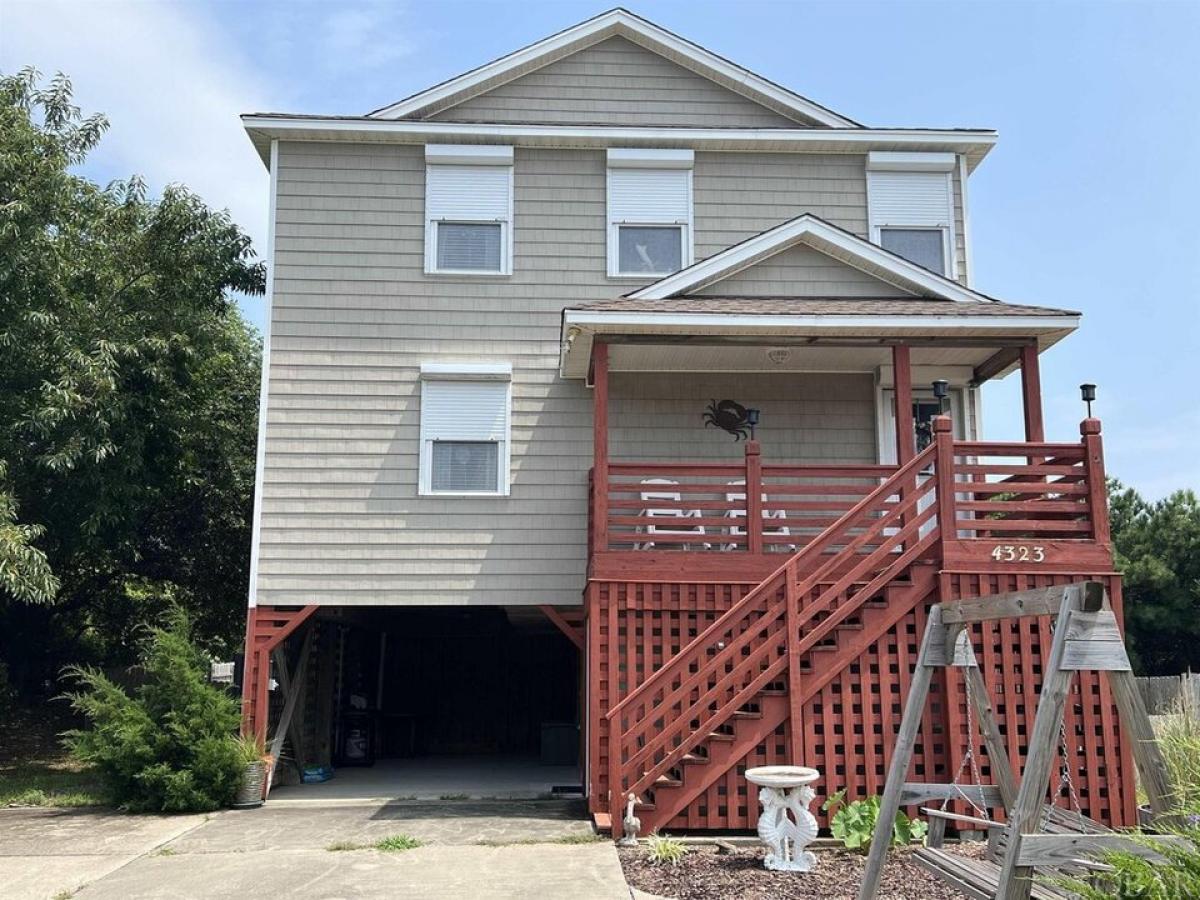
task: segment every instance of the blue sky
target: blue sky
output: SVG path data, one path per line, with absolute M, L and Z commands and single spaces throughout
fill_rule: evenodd
M 970 207 L 976 287 L 1008 301 L 1079 309 L 1085 314 L 1082 330 L 1042 357 L 1046 418 L 1049 439 L 1074 440 L 1081 415 L 1077 384 L 1097 382 L 1109 471 L 1153 497 L 1200 483 L 1200 238 L 1194 210 L 1200 198 L 1200 2 L 883 3 L 665 2 L 629 3 L 634 11 L 866 125 L 997 127 L 1002 139 L 971 180 Z M 245 111 L 357 114 L 379 107 L 597 13 L 604 3 L 542 2 L 220 2 L 7 0 L 0 14 L 0 70 L 31 64 L 72 75 L 81 107 L 108 113 L 114 127 L 85 170 L 98 180 L 143 173 L 154 187 L 180 180 L 232 214 L 260 243 L 265 234 L 267 178 L 236 117 Z M 1000 439 L 1021 435 L 1017 377 L 985 387 L 985 437 Z M 261 326 L 262 301 L 248 301 L 246 315 Z

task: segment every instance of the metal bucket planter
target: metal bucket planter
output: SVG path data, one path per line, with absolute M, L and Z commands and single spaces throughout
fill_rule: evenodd
M 265 760 L 258 760 L 247 764 L 244 770 L 242 781 L 232 807 L 242 809 L 260 807 L 263 803 L 264 786 L 267 772 L 267 764 Z

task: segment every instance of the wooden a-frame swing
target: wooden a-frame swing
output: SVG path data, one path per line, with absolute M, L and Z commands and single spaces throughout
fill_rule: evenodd
M 1088 869 L 1087 857 L 1112 848 L 1152 856 L 1154 851 L 1083 816 L 1046 806 L 1046 795 L 1071 679 L 1076 670 L 1106 671 L 1117 709 L 1130 739 L 1133 757 L 1154 814 L 1167 814 L 1172 799 L 1167 772 L 1133 676 L 1121 635 L 1103 583 L 1082 582 L 931 606 L 891 762 L 869 856 L 858 897 L 863 900 L 875 898 L 899 807 L 934 799 L 963 799 L 985 813 L 979 818 L 929 809 L 932 835 L 940 836 L 948 819 L 973 828 L 986 827 L 998 840 L 989 841 L 993 861 L 966 860 L 937 848 L 938 840 L 918 852 L 916 861 L 964 893 L 979 900 L 1023 900 L 1066 896 L 1033 883 L 1034 870 Z M 972 624 L 1028 616 L 1054 616 L 1054 633 L 1019 787 L 1008 764 L 1008 755 L 967 630 Z M 997 784 L 941 785 L 905 783 L 935 668 L 959 667 L 965 680 L 967 705 L 977 721 Z M 984 810 L 988 806 L 1005 808 L 1008 825 L 992 823 Z M 976 736 L 972 729 L 968 758 L 972 758 Z

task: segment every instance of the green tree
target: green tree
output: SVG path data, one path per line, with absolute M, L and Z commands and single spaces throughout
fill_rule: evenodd
M 1200 670 L 1200 503 L 1192 490 L 1180 490 L 1155 503 L 1146 502 L 1136 491 L 1113 479 L 1109 484 L 1110 518 L 1118 568 L 1123 572 L 1123 597 L 1128 640 L 1136 669 L 1143 674 L 1176 674 L 1187 669 Z
M 233 296 L 263 291 L 264 267 L 255 261 L 249 239 L 230 219 L 178 185 L 169 186 L 154 200 L 137 177 L 101 188 L 72 171 L 98 143 L 107 126 L 102 116 L 83 117 L 71 101 L 71 84 L 61 74 L 42 87 L 35 71 L 0 77 L 0 467 L 0 649 L 17 685 L 27 690 L 54 678 L 63 662 L 129 662 L 136 629 L 174 601 L 190 611 L 209 644 L 235 641 L 244 601 L 252 495 L 260 342 L 239 315 Z

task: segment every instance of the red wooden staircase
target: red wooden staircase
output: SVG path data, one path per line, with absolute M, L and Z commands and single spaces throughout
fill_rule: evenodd
M 738 601 L 607 713 L 609 807 L 614 829 L 618 829 L 624 797 L 637 795 L 644 830 L 664 826 L 790 718 L 791 758 L 803 759 L 803 730 L 797 727 L 804 704 L 840 673 L 846 661 L 861 654 L 936 590 L 938 536 L 935 446 L 931 446 L 885 480 L 810 543 Z

